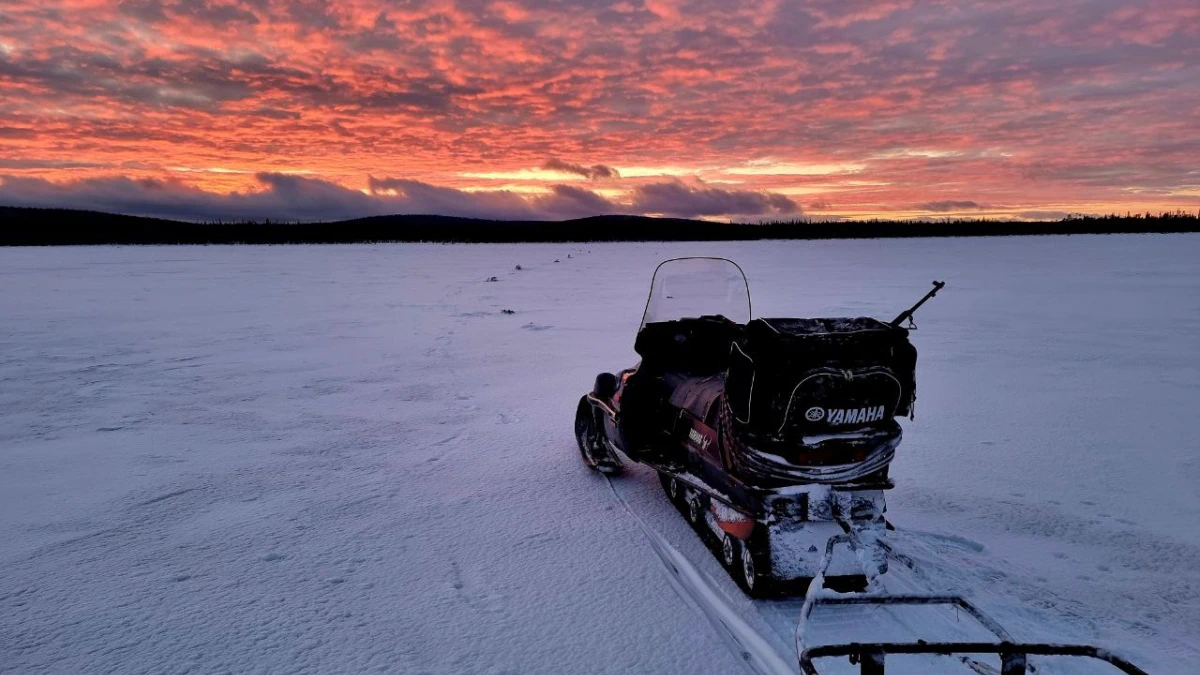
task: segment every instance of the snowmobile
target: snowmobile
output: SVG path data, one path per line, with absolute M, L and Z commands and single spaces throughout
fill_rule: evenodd
M 581 456 L 589 467 L 608 474 L 622 469 L 622 456 L 656 469 L 667 495 L 709 545 L 736 582 L 753 598 L 794 589 L 805 594 L 794 639 L 801 674 L 846 673 L 869 675 L 964 672 L 973 675 L 1026 675 L 1082 672 L 1063 659 L 1130 675 L 1148 673 L 1108 650 L 1090 645 L 1019 641 L 966 598 L 954 594 L 885 593 L 879 582 L 890 561 L 916 571 L 915 559 L 893 549 L 886 536 L 884 492 L 894 486 L 887 473 L 902 435 L 896 417 L 913 415 L 916 351 L 908 338 L 914 312 L 945 286 L 939 281 L 918 302 L 888 323 L 872 318 L 753 318 L 746 276 L 734 262 L 721 258 L 676 258 L 658 265 L 634 346 L 642 361 L 618 374 L 600 373 L 577 407 L 575 430 Z M 838 593 L 846 587 L 866 593 Z
M 886 528 L 884 492 L 894 486 L 887 473 L 903 432 L 895 418 L 913 414 L 916 352 L 908 338 L 913 312 L 945 285 L 939 281 L 916 305 L 889 323 L 871 318 L 753 318 L 747 279 L 738 264 L 724 258 L 675 258 L 657 266 L 634 346 L 642 361 L 619 373 L 601 373 L 578 404 L 574 430 L 584 463 L 601 472 L 620 471 L 623 456 L 656 469 L 669 498 L 707 542 L 735 580 L 752 596 L 772 595 L 791 584 L 804 585 L 816 575 L 828 539 L 850 530 L 860 539 L 883 536 Z M 849 551 L 829 563 L 826 580 L 833 586 L 863 587 L 867 574 L 857 556 Z

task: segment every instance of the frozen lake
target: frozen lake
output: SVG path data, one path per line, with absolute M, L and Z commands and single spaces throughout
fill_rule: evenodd
M 1194 430 L 1200 395 L 1200 235 L 668 244 L 433 245 L 0 249 L 0 672 L 732 673 L 762 667 L 764 657 L 744 658 L 670 582 L 646 535 L 613 491 L 710 580 L 712 588 L 789 665 L 790 605 L 746 600 L 661 494 L 655 476 L 636 467 L 609 485 L 582 467 L 571 433 L 575 404 L 598 372 L 633 365 L 632 345 L 653 267 L 661 258 L 721 254 L 743 265 L 758 316 L 874 315 L 888 320 L 942 278 L 948 287 L 917 314 L 918 403 L 893 469 L 888 516 L 940 586 L 969 594 L 1020 638 L 1048 637 L 1108 645 L 1158 674 L 1200 672 L 1200 445 Z

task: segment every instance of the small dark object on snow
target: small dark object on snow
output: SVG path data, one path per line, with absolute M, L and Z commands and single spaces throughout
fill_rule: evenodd
M 496 276 L 492 276 L 488 278 L 487 277 L 486 282 L 498 282 L 498 278 Z
M 568 259 L 572 258 L 572 255 L 570 254 L 567 255 Z
M 554 262 L 555 263 L 559 263 L 560 261 L 559 259 L 555 259 Z
M 522 266 L 518 264 L 518 265 L 515 266 L 515 270 L 520 271 L 522 270 Z
M 510 315 L 515 314 L 515 310 L 507 309 L 507 308 L 501 310 L 502 314 Z

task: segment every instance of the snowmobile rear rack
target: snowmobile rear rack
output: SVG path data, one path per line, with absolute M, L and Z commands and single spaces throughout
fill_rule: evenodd
M 858 664 L 860 675 L 886 675 L 886 654 L 956 656 L 967 666 L 981 675 L 1028 675 L 1033 672 L 1028 663 L 1028 656 L 1056 656 L 1089 658 L 1105 662 L 1126 675 L 1149 675 L 1145 671 L 1126 660 L 1104 649 L 1090 645 L 1016 642 L 1001 625 L 965 598 L 955 595 L 883 594 L 833 594 L 823 589 L 825 573 L 837 544 L 846 544 L 857 550 L 874 548 L 881 554 L 894 557 L 907 565 L 911 563 L 882 540 L 863 542 L 844 522 L 845 533 L 829 539 L 817 575 L 811 583 L 803 605 L 796 633 L 797 654 L 802 675 L 821 675 L 814 664 L 815 659 L 848 657 L 851 664 Z M 808 622 L 816 605 L 831 606 L 872 606 L 876 607 L 938 605 L 952 606 L 972 617 L 981 626 L 997 638 L 996 642 L 946 642 L 919 640 L 912 642 L 849 642 L 811 646 L 806 644 L 804 638 Z M 1001 664 L 1000 671 L 969 656 L 998 654 Z

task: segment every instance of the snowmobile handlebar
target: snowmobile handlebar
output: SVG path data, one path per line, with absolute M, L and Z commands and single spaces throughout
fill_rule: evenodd
M 916 328 L 912 320 L 913 314 L 927 301 L 935 296 L 937 292 L 945 286 L 945 282 L 941 281 L 933 281 L 933 288 L 928 292 L 916 303 L 911 307 L 900 314 L 888 324 L 894 327 L 900 327 L 903 322 L 907 320 L 910 324 L 910 328 Z

